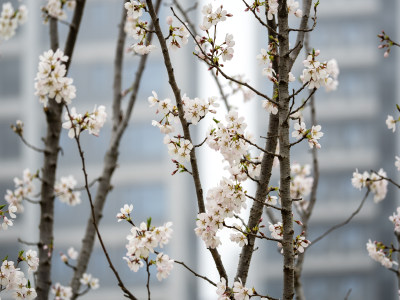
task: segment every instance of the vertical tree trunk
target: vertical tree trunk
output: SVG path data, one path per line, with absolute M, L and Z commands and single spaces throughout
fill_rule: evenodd
M 62 104 L 58 104 L 52 99 L 50 99 L 46 111 L 47 132 L 45 140 L 45 145 L 44 160 L 42 170 L 41 200 L 40 204 L 41 212 L 39 228 L 39 260 L 40 262 L 37 273 L 37 285 L 36 290 L 38 295 L 38 299 L 47 299 L 51 283 L 51 264 L 53 243 L 54 195 L 54 185 L 56 177 L 57 162 L 58 158 L 60 133 L 61 129 L 61 124 Z M 51 49 L 55 51 L 59 48 L 58 39 L 58 28 L 56 19 L 51 18 L 49 27 L 50 33 Z
M 279 67 L 279 131 L 280 153 L 280 194 L 282 206 L 281 212 L 283 227 L 283 238 L 282 242 L 284 259 L 283 266 L 283 300 L 293 299 L 294 295 L 294 271 L 293 232 L 292 200 L 290 194 L 290 183 L 291 179 L 290 160 L 289 122 L 288 113 L 289 115 L 289 95 L 288 76 L 290 69 L 289 46 L 288 13 L 286 0 L 281 0 L 279 3 L 278 13 L 279 35 L 279 56 L 280 60 Z

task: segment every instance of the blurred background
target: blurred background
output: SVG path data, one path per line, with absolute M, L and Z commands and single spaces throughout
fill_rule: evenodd
M 392 179 L 398 177 L 394 164 L 397 147 L 396 135 L 387 129 L 385 121 L 388 114 L 396 115 L 395 103 L 398 96 L 398 49 L 393 49 L 389 57 L 384 60 L 377 35 L 383 29 L 396 41 L 399 36 L 397 17 L 399 12 L 398 1 L 384 0 L 322 1 L 318 8 L 318 25 L 310 37 L 310 46 L 321 51 L 321 60 L 337 59 L 340 70 L 338 91 L 328 93 L 321 90 L 316 93 L 317 118 L 325 135 L 321 140 L 322 147 L 318 153 L 321 170 L 317 204 L 311 220 L 309 237 L 311 241 L 332 226 L 345 220 L 358 206 L 364 194 L 351 186 L 351 177 L 356 168 L 360 171 L 383 168 Z M 169 256 L 207 274 L 216 282 L 219 276 L 209 271 L 214 267 L 209 254 L 194 233 L 197 209 L 192 179 L 186 174 L 169 175 L 174 169 L 162 140 L 163 136 L 150 122 L 155 118 L 154 110 L 148 108 L 147 98 L 154 89 L 162 99 L 172 97 L 160 51 L 155 51 L 150 56 L 129 127 L 122 139 L 119 164 L 112 181 L 113 189 L 108 198 L 100 228 L 112 258 L 124 281 L 139 299 L 145 299 L 145 269 L 133 274 L 122 260 L 130 225 L 116 222 L 116 215 L 125 203 L 133 203 L 135 223 L 139 223 L 151 216 L 156 227 L 170 220 L 175 224 L 172 242 L 164 249 Z M 368 257 L 365 245 L 369 238 L 389 244 L 394 241 L 393 226 L 388 218 L 396 208 L 397 191 L 390 186 L 384 202 L 374 204 L 371 197 L 354 220 L 311 248 L 306 255 L 303 280 L 307 300 L 342 300 L 351 288 L 349 299 L 397 299 L 396 276 Z M 39 55 L 49 49 L 48 26 L 42 24 L 40 6 L 45 1 L 25 1 L 29 11 L 28 22 L 19 28 L 16 36 L 0 45 L 0 177 L 0 193 L 5 194 L 7 189 L 14 189 L 13 177 L 21 177 L 25 167 L 35 171 L 41 168 L 42 156 L 24 146 L 9 127 L 19 118 L 25 123 L 25 137 L 33 144 L 41 147 L 45 129 L 44 115 L 33 88 Z M 88 0 L 69 75 L 77 88 L 77 97 L 72 104 L 79 111 L 92 111 L 95 105 L 106 105 L 110 121 L 115 43 L 123 5 L 123 0 Z M 263 77 L 255 57 L 266 46 L 267 31 L 255 22 L 250 12 L 245 13 L 242 1 L 231 1 L 223 4 L 238 20 L 224 27 L 235 36 L 235 57 L 225 65 L 229 74 L 241 75 L 264 92 L 271 92 L 271 84 Z M 79 250 L 90 207 L 83 192 L 81 205 L 72 208 L 56 200 L 55 246 L 53 260 L 53 281 L 68 286 L 73 272 L 60 261 L 58 254 L 73 246 Z M 172 55 L 179 86 L 190 98 L 218 96 L 218 92 L 204 65 L 199 63 L 192 54 L 194 46 L 191 40 L 188 45 Z M 258 243 L 259 249 L 254 256 L 247 286 L 277 298 L 281 297 L 282 283 L 281 273 L 282 260 L 274 243 Z M 152 276 L 152 299 L 216 299 L 215 289 L 203 284 L 179 265 L 175 265 L 170 277 L 160 283 Z M 17 243 L 17 237 L 30 242 L 38 242 L 38 207 L 25 202 L 25 213 L 19 216 L 12 229 L 1 232 L 0 259 L 10 254 L 10 258 L 25 246 Z M 81 299 L 123 299 L 99 246 L 92 255 L 88 271 L 100 279 L 100 289 L 89 293 Z M 104 153 L 109 142 L 111 128 L 108 120 L 99 137 L 82 135 L 90 180 L 97 178 L 101 172 Z M 231 105 L 239 109 L 239 114 L 247 117 L 250 131 L 257 137 L 266 135 L 267 112 L 261 109 L 261 98 L 255 97 L 246 103 L 239 92 L 231 98 Z M 64 154 L 60 156 L 57 177 L 72 175 L 83 185 L 80 161 L 75 143 L 63 131 L 61 145 Z M 201 155 L 201 168 L 205 190 L 216 185 L 223 174 L 216 169 L 223 157 L 205 150 Z M 123 73 L 123 87 L 128 88 L 134 79 L 139 57 L 127 53 Z M 230 276 L 234 276 L 239 249 L 229 241 L 228 246 L 221 251 Z M 307 143 L 296 146 L 293 162 L 312 163 Z M 170 2 L 165 2 L 160 14 L 161 25 L 169 13 Z M 195 139 L 201 142 L 208 124 L 204 121 Z M 68 28 L 59 23 L 61 48 Z M 301 56 L 292 73 L 298 78 L 302 71 Z M 192 12 L 190 16 L 193 23 L 200 24 L 202 16 Z M 191 7 L 194 2 L 182 0 L 183 7 Z M 227 94 L 230 89 L 227 83 L 222 81 Z M 279 184 L 276 173 L 272 184 Z M 127 39 L 126 48 L 134 41 Z M 11 1 L 14 7 L 22 2 Z M 221 116 L 225 111 L 221 102 Z M 199 1 L 200 10 L 205 1 Z M 297 81 L 292 88 L 301 86 Z

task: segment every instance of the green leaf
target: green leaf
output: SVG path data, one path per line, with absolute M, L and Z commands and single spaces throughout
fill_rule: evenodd
M 152 219 L 150 216 L 147 220 L 147 228 L 149 231 L 151 224 Z

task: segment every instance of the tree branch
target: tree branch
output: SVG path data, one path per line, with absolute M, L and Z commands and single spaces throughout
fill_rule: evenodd
M 370 190 L 369 188 L 368 188 L 366 193 L 357 209 L 349 216 L 349 218 L 344 221 L 343 222 L 336 225 L 327 230 L 326 232 L 312 241 L 312 242 L 307 249 L 311 246 L 316 244 L 319 241 L 324 238 L 332 232 L 337 229 L 348 224 L 360 211 L 364 204 L 369 194 Z
M 160 27 L 158 18 L 152 4 L 152 0 L 146 0 L 147 5 L 153 24 L 154 22 L 155 31 L 161 47 L 165 66 L 167 70 L 169 81 L 169 83 L 174 94 L 178 110 L 180 120 L 184 134 L 184 138 L 192 143 L 191 137 L 187 122 L 184 117 L 183 107 L 179 88 L 176 82 L 174 73 L 169 54 L 168 48 Z M 193 178 L 195 186 L 197 198 L 199 213 L 205 212 L 205 208 L 203 194 L 197 163 L 195 148 L 194 147 L 190 153 L 190 160 L 192 168 Z M 220 276 L 225 278 L 228 283 L 228 278 L 219 253 L 217 249 L 213 249 L 209 248 Z

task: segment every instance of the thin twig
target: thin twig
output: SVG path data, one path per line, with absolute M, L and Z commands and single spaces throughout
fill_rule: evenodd
M 260 231 L 259 230 L 260 234 L 256 234 L 251 232 L 246 232 L 237 227 L 228 225 L 224 223 L 223 226 L 227 228 L 235 230 L 241 233 L 247 237 L 249 235 L 250 235 L 256 238 L 270 240 L 270 241 L 274 241 L 280 243 L 283 241 L 280 239 L 270 238 L 268 237 Z
M 44 149 L 42 149 L 31 144 L 24 138 L 22 132 L 21 133 L 17 133 L 17 134 L 20 138 L 23 143 L 28 147 L 37 152 L 41 153 L 45 153 L 47 151 Z
M 375 171 L 372 170 L 370 171 L 380 177 L 380 180 L 386 180 L 394 185 L 398 188 L 400 188 L 400 185 L 394 181 L 392 179 L 381 175 Z M 368 181 L 377 181 L 375 180 L 371 180 L 371 179 Z
M 296 109 L 293 111 L 289 111 L 289 113 L 287 117 L 287 119 L 291 115 L 296 113 L 305 107 L 309 100 L 310 100 L 317 90 L 315 87 L 309 94 L 305 101 L 303 101 L 302 105 L 301 105 Z M 294 99 L 293 102 L 294 104 Z
M 240 85 L 244 86 L 251 90 L 258 95 L 263 98 L 266 99 L 279 107 L 279 104 L 266 95 L 262 93 L 253 87 L 246 83 L 238 80 L 230 76 L 223 72 L 221 68 L 209 59 L 202 49 L 202 48 L 197 41 L 194 35 L 188 27 L 176 14 L 173 8 L 171 6 L 171 9 L 174 15 L 188 31 L 204 56 L 205 57 L 204 59 L 200 58 L 196 53 L 195 55 L 205 62 L 205 63 L 211 67 L 216 68 L 221 75 L 225 78 Z
M 185 138 L 191 142 L 192 142 L 191 136 L 187 122 L 184 116 L 183 106 L 180 91 L 175 78 L 174 72 L 169 54 L 169 51 L 165 41 L 160 27 L 158 18 L 155 11 L 151 0 L 146 0 L 149 13 L 154 24 L 154 26 L 162 51 L 165 66 L 167 70 L 169 82 L 174 94 L 178 110 L 179 118 L 181 123 Z M 201 184 L 195 150 L 194 147 L 190 153 L 190 160 L 192 168 L 193 178 L 195 186 L 197 199 L 198 207 L 200 213 L 205 212 L 205 208 L 203 196 L 203 190 Z M 209 248 L 220 276 L 225 278 L 228 283 L 228 277 L 220 255 L 217 249 L 213 249 Z M 183 23 L 188 30 L 187 25 Z M 182 21 L 178 17 L 178 20 Z
M 118 285 L 124 293 L 124 296 L 132 300 L 136 300 L 137 298 L 131 294 L 131 292 L 126 288 L 121 279 L 110 258 L 97 225 L 95 210 L 93 203 L 92 197 L 89 186 L 87 170 L 86 169 L 86 164 L 84 154 L 81 147 L 80 140 L 80 134 L 77 134 L 77 132 L 75 129 L 75 141 L 76 141 L 80 157 L 81 158 L 82 170 L 84 177 L 85 184 L 85 188 L 90 204 L 92 219 L 100 244 L 108 262 L 110 267 L 116 278 L 118 282 Z M 73 119 L 67 106 L 65 106 L 70 119 Z
M 283 210 L 279 207 L 275 206 L 271 204 L 269 204 L 265 202 L 258 200 L 255 198 L 247 194 L 245 194 L 245 196 L 252 200 L 260 203 L 267 207 L 273 208 L 277 210 Z
M 351 293 L 352 289 L 350 288 L 345 297 L 344 300 L 348 300 Z
M 187 14 L 190 10 L 190 8 L 185 10 L 184 10 L 180 4 L 177 0 L 173 0 L 173 2 L 178 10 L 182 15 L 184 19 L 188 26 L 194 34 L 194 35 L 198 35 L 196 29 L 194 25 L 191 21 Z M 228 112 L 229 112 L 231 108 L 228 101 L 227 97 L 224 92 L 222 86 L 222 85 L 219 79 L 214 72 L 211 72 L 213 78 L 218 88 L 221 98 L 222 98 L 226 108 Z M 197 2 L 196 2 L 193 7 L 197 7 Z
M 174 260 L 174 262 L 183 266 L 184 267 L 193 274 L 197 277 L 201 278 L 210 283 L 211 285 L 216 286 L 216 283 L 215 283 L 205 276 L 199 274 L 186 265 L 185 263 L 180 261 Z
M 333 226 L 324 233 L 312 241 L 308 248 L 313 245 L 314 245 L 319 241 L 325 237 L 333 231 L 347 224 L 359 213 L 365 202 L 369 194 L 370 190 L 371 189 L 367 188 L 367 191 L 360 204 L 356 210 L 349 216 L 349 218 L 344 221 L 343 222 Z
M 245 0 L 242 0 L 243 2 L 246 6 L 253 14 L 257 20 L 258 20 L 261 25 L 265 27 L 271 32 L 275 35 L 277 36 L 280 34 L 274 30 L 271 26 L 266 23 L 256 14 L 255 9 L 252 9 L 249 5 Z
M 152 299 L 151 298 L 150 283 L 150 276 L 151 274 L 149 268 L 150 264 L 148 260 L 148 258 L 146 258 L 146 268 L 147 276 L 146 289 L 147 287 L 148 300 Z
M 29 242 L 25 241 L 20 238 L 17 239 L 19 243 L 24 244 L 30 246 L 35 246 L 39 247 L 40 243 L 38 242 L 34 243 L 36 242 Z

